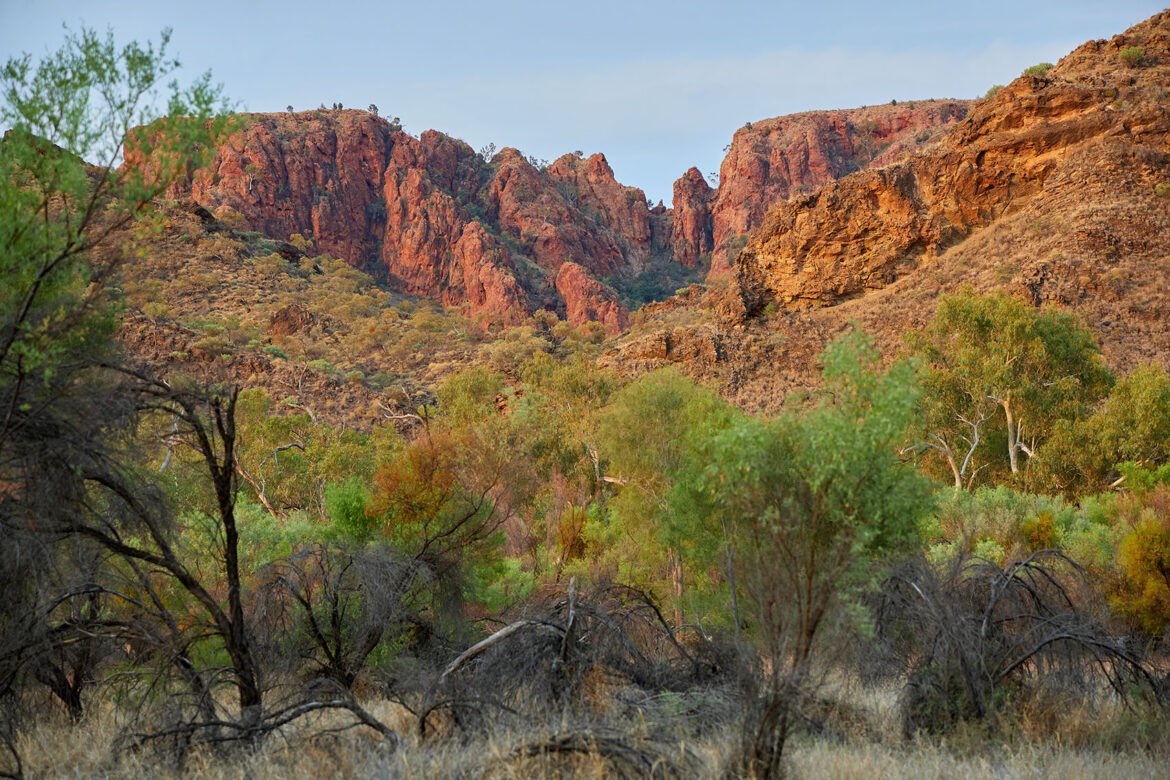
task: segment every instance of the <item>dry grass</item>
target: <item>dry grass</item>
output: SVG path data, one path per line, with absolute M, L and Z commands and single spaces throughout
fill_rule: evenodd
M 1054 749 L 1039 745 L 1021 748 L 991 747 L 979 754 L 965 755 L 943 745 L 926 743 L 903 746 L 841 744 L 824 741 L 799 741 L 790 748 L 790 766 L 795 777 L 873 780 L 880 778 L 1019 778 L 1048 777 L 1087 778 L 1157 777 L 1165 773 L 1165 758 L 1136 753 L 1113 753 Z
M 619 732 L 615 726 L 594 725 L 592 733 L 574 743 L 584 749 L 550 753 L 529 749 L 534 745 L 548 745 L 567 734 L 589 734 L 580 723 L 554 722 L 527 730 L 499 730 L 494 733 L 419 739 L 413 715 L 395 703 L 377 700 L 365 702 L 367 710 L 403 735 L 402 747 L 395 751 L 368 730 L 340 728 L 351 722 L 344 713 L 328 713 L 308 718 L 270 738 L 258 750 L 199 748 L 178 765 L 149 750 L 136 753 L 115 748 L 133 727 L 130 714 L 107 704 L 75 726 L 57 714 L 20 733 L 17 743 L 29 777 L 221 778 L 352 777 L 424 778 L 441 777 L 483 777 L 522 780 L 565 777 L 645 776 L 649 772 L 607 757 L 604 742 L 608 737 L 660 757 L 652 770 L 664 777 L 680 776 L 671 770 L 686 765 L 685 776 L 725 776 L 738 745 L 736 725 L 698 738 L 653 742 L 636 722 Z M 1162 776 L 1170 756 L 1170 744 L 1156 718 L 1143 748 L 1139 739 L 1117 739 L 1126 730 L 1136 731 L 1133 714 L 1106 702 L 1067 705 L 1057 729 L 1038 736 L 1041 724 L 1052 724 L 1051 717 L 1025 711 L 1014 724 L 981 724 L 959 729 L 944 739 L 902 739 L 897 716 L 897 687 L 867 687 L 832 679 L 824 687 L 825 701 L 841 703 L 835 713 L 827 713 L 824 737 L 803 733 L 793 738 L 786 752 L 790 773 L 797 778 L 1023 778 L 1028 777 L 1105 778 Z

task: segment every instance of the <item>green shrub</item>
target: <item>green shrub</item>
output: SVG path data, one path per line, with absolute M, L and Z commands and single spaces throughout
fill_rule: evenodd
M 993 97 L 999 91 L 1003 88 L 1003 85 L 996 84 L 989 88 L 983 97 L 986 99 Z
M 368 383 L 374 390 L 381 390 L 391 386 L 397 381 L 397 377 L 393 374 L 385 372 L 379 372 L 368 378 Z
M 313 370 L 324 373 L 332 373 L 334 370 L 333 365 L 328 361 L 324 359 L 316 359 L 308 362 L 308 367 Z
M 1029 76 L 1042 77 L 1053 67 L 1052 63 L 1044 62 L 1029 67 L 1024 70 L 1021 75 L 1024 76 Z
M 1170 198 L 1170 183 L 1166 182 L 1163 182 L 1155 185 L 1154 191 L 1157 196 L 1165 198 Z
M 168 316 L 169 310 L 166 304 L 158 301 L 149 301 L 143 304 L 142 309 L 144 314 L 152 319 L 156 319 Z
M 356 475 L 343 483 L 332 483 L 325 488 L 325 503 L 326 513 L 336 530 L 343 536 L 362 541 L 368 539 L 372 533 L 372 519 L 366 515 L 366 506 L 369 500 L 369 495 L 364 483 Z
M 287 354 L 278 346 L 273 343 L 262 348 L 264 353 L 287 360 L 288 358 Z
M 1144 53 L 1141 48 L 1134 46 L 1129 46 L 1121 50 L 1119 54 L 1119 59 L 1126 67 L 1133 68 L 1140 66 L 1144 58 Z

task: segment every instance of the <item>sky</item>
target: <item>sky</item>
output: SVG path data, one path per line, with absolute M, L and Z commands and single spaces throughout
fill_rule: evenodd
M 643 188 L 651 199 L 670 203 L 673 181 L 694 164 L 706 175 L 717 170 L 734 130 L 747 122 L 789 113 L 922 99 L 978 97 L 1039 61 L 1053 62 L 1086 40 L 1111 37 L 1162 9 L 1159 3 L 1140 0 L 986 0 L 962 3 L 899 1 L 710 2 L 642 0 L 447 2 L 252 0 L 182 0 L 0 0 L 0 62 L 27 51 L 35 56 L 57 49 L 63 37 L 62 24 L 112 30 L 119 42 L 155 40 L 163 27 L 173 28 L 171 47 L 191 77 L 209 69 L 241 109 L 256 111 L 304 110 L 339 102 L 352 109 L 376 104 L 383 116 L 398 116 L 412 135 L 432 127 L 462 139 L 478 150 L 490 142 L 550 161 L 568 151 L 604 152 L 620 182 Z

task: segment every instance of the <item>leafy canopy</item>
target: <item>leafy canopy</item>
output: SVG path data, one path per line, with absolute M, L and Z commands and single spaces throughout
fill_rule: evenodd
M 167 52 L 170 31 L 163 31 L 159 45 L 132 43 L 117 47 L 110 32 L 103 36 L 85 28 L 68 34 L 60 50 L 35 62 L 29 54 L 11 58 L 0 69 L 0 126 L 7 128 L 0 150 L 0 318 L 0 365 L 7 376 L 49 369 L 73 352 L 90 350 L 95 339 L 111 331 L 108 319 L 94 318 L 104 285 L 118 258 L 109 245 L 100 259 L 91 251 L 106 244 L 117 229 L 145 212 L 150 202 L 191 165 L 196 165 L 234 122 L 208 72 L 184 89 L 174 79 L 164 88 L 162 82 L 180 66 Z M 128 147 L 139 164 L 118 167 Z
M 978 295 L 969 290 L 942 298 L 932 324 L 910 341 L 923 364 L 923 391 L 916 434 L 921 441 L 938 443 L 949 450 L 957 466 L 974 440 L 973 428 L 978 426 L 980 435 L 971 470 L 983 470 L 980 479 L 1000 480 L 1008 469 L 1015 473 L 1020 452 L 1030 455 L 1049 436 L 1058 420 L 1082 417 L 1109 390 L 1114 378 L 1104 363 L 1093 335 L 1073 313 L 1028 307 L 1023 301 L 1006 294 Z

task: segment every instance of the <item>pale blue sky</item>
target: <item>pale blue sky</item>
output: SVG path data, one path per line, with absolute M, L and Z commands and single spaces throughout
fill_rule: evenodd
M 0 60 L 26 50 L 36 55 L 59 45 L 62 22 L 113 29 L 119 40 L 156 38 L 161 27 L 174 27 L 172 45 L 191 76 L 210 67 L 229 95 L 250 111 L 306 109 L 339 101 L 352 108 L 377 103 L 383 115 L 399 115 L 409 133 L 435 127 L 479 148 L 490 141 L 551 160 L 567 151 L 605 152 L 619 179 L 669 203 L 672 182 L 693 164 L 705 173 L 717 170 L 733 131 L 745 122 L 792 112 L 927 98 L 974 97 L 1038 61 L 1055 60 L 1087 39 L 1109 37 L 1161 10 L 1160 3 L 1137 0 L 987 0 L 956 5 L 943 2 L 663 2 L 598 0 L 587 4 L 556 2 L 319 2 L 92 0 L 0 0 Z

